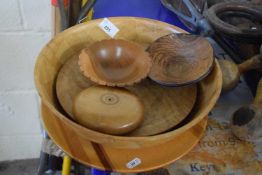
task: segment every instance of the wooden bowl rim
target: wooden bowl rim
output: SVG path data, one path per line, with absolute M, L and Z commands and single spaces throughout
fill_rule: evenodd
M 204 72 L 201 76 L 200 75 L 197 79 L 182 83 L 166 83 L 159 81 L 158 81 L 155 79 L 151 78 L 150 73 L 149 71 L 148 77 L 153 81 L 155 81 L 155 82 L 165 86 L 176 87 L 184 86 L 192 84 L 199 82 L 209 75 L 212 71 L 214 66 L 215 66 L 215 60 L 214 53 L 212 50 L 212 57 L 211 59 L 212 61 L 209 67 L 206 72 Z M 178 34 L 190 35 L 190 33 L 173 33 L 165 35 L 160 38 L 157 39 L 153 42 L 155 42 L 159 41 L 162 37 L 166 37 L 172 35 L 180 35 Z M 153 60 L 152 63 L 151 67 L 153 66 L 154 62 Z M 197 36 L 198 35 L 192 34 L 193 36 Z M 211 44 L 209 43 L 211 48 L 212 48 Z
M 173 160 L 170 160 L 156 166 L 151 166 L 147 168 L 139 169 L 127 169 L 129 168 L 123 169 L 117 168 L 114 166 L 113 168 L 115 169 L 111 169 L 109 170 L 105 168 L 107 167 L 99 166 L 93 163 L 89 163 L 85 162 L 80 158 L 73 155 L 71 150 L 71 154 L 68 150 L 63 150 L 66 154 L 78 161 L 89 166 L 96 167 L 96 168 L 111 171 L 116 171 L 119 173 L 138 173 L 143 171 L 149 171 L 166 166 L 178 160 L 188 153 L 197 145 L 199 141 L 203 136 L 205 132 L 205 128 L 207 127 L 208 121 L 208 117 L 206 116 L 195 125 L 191 128 L 188 130 L 180 134 L 185 134 L 193 129 L 194 131 L 194 127 L 204 126 L 204 127 L 199 134 L 201 136 L 195 137 L 194 136 L 195 139 L 193 144 L 191 144 L 187 150 L 182 153 L 181 154 L 180 156 L 176 157 L 175 156 Z M 44 113 L 48 112 L 54 115 L 51 110 L 46 107 L 42 102 L 41 104 L 41 114 L 42 116 L 46 115 Z M 50 135 L 51 139 L 55 142 L 54 143 L 60 147 L 61 145 L 55 140 L 57 139 L 53 139 L 53 135 Z M 150 146 L 151 149 L 163 144 L 164 143 L 158 143 L 160 144 Z M 168 141 L 168 143 L 173 142 L 171 141 L 176 140 L 179 135 L 175 137 Z M 139 150 L 148 149 L 144 147 L 143 147 L 142 148 L 138 148 Z M 128 152 L 132 151 L 132 149 L 129 149 L 125 148 Z M 118 148 L 113 148 L 109 146 L 110 147 L 106 149 L 116 149 Z M 163 151 L 159 153 L 165 154 L 165 151 Z M 173 145 L 172 143 L 172 147 L 174 147 L 177 145 Z M 139 158 L 143 158 L 141 157 L 139 156 Z M 91 142 L 93 141 L 88 141 Z
M 152 66 L 152 62 L 148 52 L 147 52 L 144 50 L 137 44 L 131 41 L 122 39 L 114 39 L 110 38 L 112 39 L 106 39 L 102 40 L 92 43 L 89 47 L 82 49 L 80 54 L 79 55 L 79 59 L 78 63 L 80 67 L 81 72 L 88 78 L 92 81 L 101 85 L 113 86 L 121 87 L 126 86 L 130 86 L 136 83 L 140 83 L 139 82 L 147 77 L 150 71 Z M 84 52 L 85 52 L 88 58 L 89 59 L 90 59 L 89 55 L 86 52 L 86 50 L 90 50 L 89 48 L 94 45 L 96 45 L 100 44 L 104 42 L 111 42 L 109 41 L 124 42 L 129 44 L 127 45 L 131 45 L 137 49 L 140 53 L 139 55 L 142 55 L 143 53 L 143 57 L 144 63 L 147 65 L 142 69 L 146 71 L 139 71 L 140 73 L 142 72 L 141 76 L 130 79 L 133 81 L 129 81 L 118 83 L 110 82 L 100 78 L 99 77 L 97 74 L 95 77 L 91 75 L 89 71 L 86 71 L 85 66 L 87 64 L 81 64 L 80 57 L 80 55 Z M 94 68 L 92 67 L 91 67 L 92 69 Z
M 206 116 L 207 116 L 211 109 L 214 107 L 215 103 L 210 106 L 210 109 L 206 108 L 199 116 L 195 118 L 185 125 L 175 130 L 161 134 L 152 136 L 142 137 L 144 136 L 138 137 L 134 137 L 116 136 L 105 134 L 91 130 L 80 125 L 76 123 L 70 119 L 65 116 L 60 112 L 51 104 L 50 104 L 46 98 L 43 98 L 44 91 L 38 78 L 37 73 L 37 68 L 41 66 L 40 59 L 37 59 L 34 72 L 35 84 L 42 101 L 53 113 L 63 121 L 70 124 L 73 127 L 84 132 L 87 132 L 96 136 L 100 136 L 103 138 L 110 138 L 115 141 L 123 141 L 127 142 L 138 141 L 144 142 L 149 141 L 154 141 L 160 139 L 166 138 L 170 138 L 170 136 L 175 136 L 180 134 L 184 132 L 189 129 L 196 124 Z M 48 44 L 57 40 L 61 40 L 63 36 L 75 31 L 74 30 L 78 28 L 85 28 L 86 25 L 91 24 L 99 24 L 103 19 L 97 19 L 88 22 L 77 25 L 66 30 L 60 33 L 54 38 L 44 47 L 40 53 L 38 58 L 43 54 L 44 56 L 45 51 L 48 50 Z M 177 27 L 167 23 L 151 19 L 134 17 L 113 17 L 109 20 L 116 21 L 121 21 L 135 20 L 143 22 L 147 21 L 160 24 L 169 27 L 172 31 L 187 32 Z M 215 68 L 217 69 L 218 73 L 216 80 L 218 84 L 218 90 L 214 97 L 215 101 L 217 100 L 220 94 L 222 86 L 222 74 L 219 66 L 216 60 Z M 100 141 L 93 139 L 94 142 L 100 143 Z

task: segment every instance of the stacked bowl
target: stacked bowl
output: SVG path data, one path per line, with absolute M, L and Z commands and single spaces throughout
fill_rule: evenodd
M 59 85 L 69 93 L 61 93 L 58 89 L 59 80 L 69 76 L 65 70 L 63 75 L 60 74 L 66 64 L 70 65 L 77 65 L 78 57 L 82 50 L 97 42 L 110 39 L 110 37 L 99 28 L 99 24 L 103 21 L 99 19 L 75 26 L 59 34 L 48 43 L 42 50 L 38 57 L 35 68 L 35 80 L 36 86 L 42 101 L 42 121 L 49 135 L 56 144 L 66 153 L 73 158 L 84 164 L 95 167 L 99 169 L 126 173 L 131 172 L 140 172 L 155 169 L 171 163 L 183 156 L 195 146 L 203 134 L 206 126 L 208 114 L 214 106 L 220 94 L 222 83 L 222 78 L 220 68 L 215 60 L 210 72 L 197 83 L 181 87 L 173 87 L 178 89 L 172 91 L 171 87 L 164 87 L 161 93 L 171 92 L 175 91 L 179 94 L 179 89 L 184 88 L 193 89 L 192 94 L 189 90 L 186 95 L 188 99 L 195 93 L 195 100 L 193 104 L 193 108 L 185 118 L 174 126 L 170 127 L 168 130 L 151 134 L 145 134 L 148 130 L 134 131 L 129 134 L 119 135 L 110 134 L 88 127 L 72 117 L 75 113 L 69 110 L 64 106 L 73 106 L 72 101 L 75 97 L 70 96 L 72 91 L 77 92 L 81 91 L 86 87 L 90 86 L 89 82 L 79 83 L 77 87 L 71 86 L 76 82 L 81 81 L 86 77 L 80 77 L 76 80 L 66 79 L 70 82 L 65 86 Z M 186 33 L 181 29 L 163 22 L 148 19 L 128 17 L 108 18 L 119 30 L 114 39 L 130 41 L 144 50 L 148 49 L 151 44 L 159 38 L 174 33 Z M 127 88 L 139 97 L 140 89 L 146 94 L 147 90 L 143 90 L 142 83 L 145 87 L 152 81 L 146 79 L 134 86 Z M 157 95 L 159 87 L 155 85 L 150 94 L 145 95 L 143 101 L 145 101 L 153 95 Z M 179 106 L 183 99 L 178 99 L 169 96 L 169 100 L 173 98 Z M 168 117 L 175 117 L 175 110 L 171 111 Z M 161 111 L 157 111 L 153 114 L 160 114 L 157 117 L 161 119 Z M 167 106 L 162 111 L 166 111 L 173 106 Z M 144 110 L 157 110 L 152 107 Z M 107 98 L 108 102 L 115 99 Z

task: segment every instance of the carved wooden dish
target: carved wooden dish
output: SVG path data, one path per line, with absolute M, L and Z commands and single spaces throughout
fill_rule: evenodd
M 150 46 L 148 50 L 152 59 L 152 67 L 149 76 L 151 79 L 161 84 L 171 86 L 180 86 L 189 84 L 197 82 L 201 80 L 209 74 L 212 68 L 214 60 L 213 55 L 213 50 L 211 46 L 208 41 L 204 38 L 195 35 L 187 34 L 174 34 L 176 33 L 164 36 L 158 39 L 153 43 Z
M 134 130 L 142 123 L 144 114 L 144 109 L 143 104 L 137 96 L 130 92 L 122 88 L 115 88 L 103 86 L 93 86 L 82 91 L 74 97 L 73 109 L 73 113 L 75 118 L 78 123 L 89 128 L 103 133 L 115 135 L 122 135 L 130 132 Z
M 79 57 L 79 62 L 80 68 L 83 72 L 85 76 L 89 78 L 93 81 L 101 85 L 116 86 L 120 86 L 131 85 L 138 82 L 147 76 L 150 70 L 151 64 L 151 60 L 147 52 L 137 45 L 129 41 L 117 39 L 111 39 L 109 40 L 104 40 L 96 42 L 85 49 L 83 49 Z
M 57 142 L 63 140 L 57 145 L 64 149 L 70 149 L 72 154 L 71 156 L 88 164 L 89 157 L 83 155 L 83 151 L 88 151 L 87 147 L 81 147 L 84 149 L 71 149 L 78 148 L 79 143 L 87 142 L 89 141 L 97 145 L 108 146 L 116 150 L 127 149 L 129 150 L 142 148 L 146 151 L 148 147 L 161 144 L 163 145 L 172 140 L 179 142 L 176 138 L 195 126 L 207 116 L 215 104 L 220 94 L 222 85 L 222 78 L 219 65 L 216 63 L 210 74 L 198 83 L 198 97 L 192 113 L 188 121 L 181 126 L 173 130 L 158 135 L 141 137 L 132 136 L 128 137 L 124 136 L 117 136 L 101 133 L 82 126 L 73 120 L 67 117 L 61 109 L 55 92 L 55 88 L 57 76 L 60 69 L 65 63 L 85 47 L 99 41 L 110 38 L 107 34 L 98 27 L 98 24 L 102 22 L 102 19 L 85 22 L 84 24 L 77 25 L 61 33 L 51 40 L 42 50 L 37 59 L 35 67 L 35 83 L 40 96 L 43 103 L 53 115 L 51 120 L 44 125 L 49 127 L 53 127 L 58 129 L 48 131 L 50 135 L 56 135 Z M 184 32 L 183 30 L 169 24 L 153 20 L 141 18 L 135 18 L 122 17 L 118 18 L 108 18 L 119 30 L 115 37 L 117 39 L 124 39 L 135 43 L 144 49 L 148 48 L 151 43 L 157 39 L 168 34 L 178 32 Z M 170 162 L 178 157 L 170 154 Z M 70 142 L 65 136 L 67 133 L 72 139 Z M 185 147 L 189 141 L 181 145 L 178 149 Z M 174 148 L 168 148 L 167 152 L 174 152 Z M 160 167 L 162 163 L 158 162 L 154 167 Z M 198 137 L 194 133 L 189 134 L 193 137 Z M 151 153 L 159 150 L 150 150 Z M 137 157 L 134 153 L 132 157 Z M 197 133 L 201 130 L 196 129 Z M 143 164 L 136 167 L 142 167 Z M 151 156 L 149 161 L 153 159 Z M 127 162 L 122 166 L 126 166 Z M 146 154 L 150 155 L 148 151 Z M 132 168 L 129 172 L 133 171 Z M 101 150 L 95 150 L 99 152 Z
M 175 88 L 162 86 L 148 79 L 145 79 L 139 83 L 132 86 L 124 87 L 131 92 L 135 94 L 142 102 L 144 106 L 144 119 L 141 125 L 135 130 L 128 135 L 135 136 L 142 136 L 153 135 L 161 133 L 166 131 L 172 128 L 181 122 L 190 112 L 194 105 L 196 100 L 197 91 L 196 84 L 192 85 L 183 87 L 177 87 Z M 59 73 L 57 78 L 56 85 L 57 96 L 61 105 L 64 109 L 71 117 L 77 121 L 76 116 L 72 113 L 73 105 L 73 100 L 79 93 L 85 89 L 94 85 L 91 81 L 81 75 L 81 73 L 77 64 L 77 58 L 78 57 L 74 56 L 66 62 L 61 69 Z M 86 108 L 90 107 L 88 104 Z

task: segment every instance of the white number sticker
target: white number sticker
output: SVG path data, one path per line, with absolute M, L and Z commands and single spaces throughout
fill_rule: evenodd
M 139 165 L 140 163 L 141 165 L 141 159 L 137 158 L 135 158 L 126 164 L 127 168 L 131 169 Z
M 103 20 L 99 25 L 100 28 L 112 38 L 114 38 L 114 36 L 118 33 L 119 29 L 112 23 L 106 18 L 103 19 Z

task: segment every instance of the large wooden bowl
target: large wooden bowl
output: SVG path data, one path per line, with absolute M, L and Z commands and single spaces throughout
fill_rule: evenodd
M 216 62 L 212 72 L 198 84 L 198 97 L 197 102 L 189 120 L 182 126 L 174 130 L 159 135 L 144 137 L 134 137 L 114 136 L 100 133 L 86 128 L 76 123 L 72 120 L 64 115 L 56 97 L 55 88 L 57 74 L 62 65 L 70 58 L 88 45 L 101 40 L 110 38 L 110 37 L 97 26 L 103 20 L 99 19 L 100 20 L 94 20 L 71 28 L 59 34 L 46 45 L 41 52 L 37 60 L 35 68 L 35 81 L 37 89 L 44 104 L 57 118 L 58 123 L 71 130 L 75 130 L 79 138 L 88 140 L 93 142 L 118 148 L 129 148 L 131 149 L 150 146 L 157 144 L 166 142 L 190 129 L 202 120 L 211 110 L 215 104 L 221 92 L 222 80 L 221 72 L 218 64 Z M 162 36 L 172 33 L 184 31 L 174 26 L 161 22 L 153 20 L 140 18 L 131 18 L 109 18 L 119 29 L 115 39 L 123 39 L 132 41 L 146 49 L 153 41 Z M 55 125 L 51 122 L 45 125 Z
M 41 110 L 41 114 L 45 128 L 54 142 L 61 147 L 66 154 L 78 161 L 89 166 L 96 167 L 96 168 L 109 171 L 126 173 L 143 172 L 159 168 L 167 165 L 177 160 L 190 151 L 198 142 L 201 138 L 205 131 L 206 126 L 207 122 L 207 117 L 191 128 L 185 132 L 175 137 L 169 141 L 164 143 L 151 146 L 143 148 L 136 148 L 132 149 L 126 148 L 121 149 L 106 145 L 99 144 L 79 137 L 77 131 L 72 129 L 67 128 L 66 125 L 61 125 L 60 120 L 44 105 L 42 105 Z M 130 162 L 135 159 L 140 161 L 137 165 L 133 165 L 133 168 L 130 168 Z M 52 121 L 53 125 L 48 124 Z

